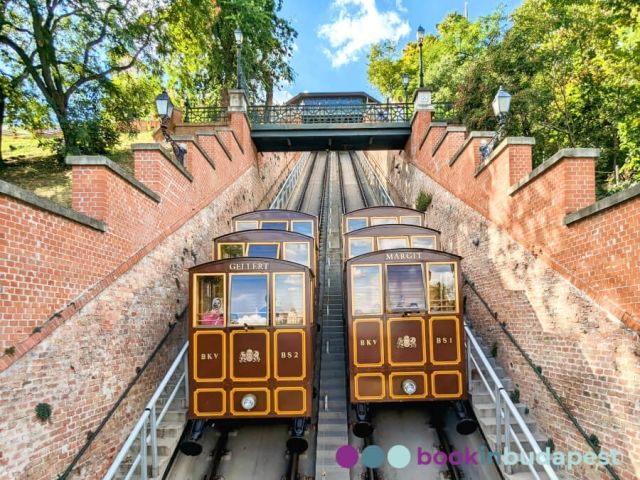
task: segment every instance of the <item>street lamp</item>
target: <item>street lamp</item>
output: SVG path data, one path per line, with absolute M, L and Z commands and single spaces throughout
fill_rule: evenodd
M 408 93 L 409 75 L 405 72 L 402 76 L 402 83 L 404 90 L 404 100 L 406 104 L 408 101 Z
M 174 108 L 166 89 L 163 89 L 162 93 L 155 98 L 157 113 L 161 120 L 161 125 L 160 127 L 163 135 L 166 140 L 171 146 L 177 161 L 182 165 L 184 165 L 184 157 L 187 151 L 185 147 L 177 144 L 172 138 L 168 131 L 168 125 L 173 113 Z
M 422 88 L 424 87 L 423 59 L 423 42 L 425 31 L 423 27 L 419 26 L 417 30 L 417 39 L 419 47 L 420 74 L 419 81 L 419 87 Z
M 235 40 L 236 44 L 237 62 L 237 86 L 236 84 L 237 89 L 242 89 L 242 78 L 241 55 L 241 46 L 243 42 L 243 34 L 239 27 L 234 31 Z
M 501 85 L 492 102 L 492 108 L 498 122 L 498 129 L 489 143 L 480 146 L 480 151 L 483 161 L 487 159 L 493 150 L 497 142 L 503 137 L 505 130 L 507 116 L 510 110 L 511 96 Z

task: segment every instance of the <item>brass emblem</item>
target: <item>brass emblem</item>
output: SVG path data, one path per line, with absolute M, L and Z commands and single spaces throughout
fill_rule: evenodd
M 248 349 L 240 352 L 239 363 L 260 363 L 261 361 L 260 356 L 260 352 L 257 350 Z
M 398 349 L 413 348 L 417 348 L 417 342 L 416 337 L 410 337 L 409 335 L 405 335 L 402 337 L 398 337 L 397 342 L 396 344 Z

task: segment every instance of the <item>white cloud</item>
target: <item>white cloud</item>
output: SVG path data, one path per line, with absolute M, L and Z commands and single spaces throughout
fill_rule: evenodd
M 289 91 L 285 89 L 281 89 L 277 88 L 274 92 L 273 99 L 273 103 L 278 105 L 286 103 L 289 100 L 293 97 L 293 94 Z
M 334 68 L 359 60 L 361 54 L 371 46 L 384 40 L 397 41 L 410 32 L 410 27 L 407 21 L 402 19 L 398 12 L 392 10 L 381 12 L 376 5 L 376 0 L 333 0 L 332 7 L 338 9 L 338 16 L 330 23 L 321 25 L 318 32 L 319 38 L 328 41 L 330 48 L 324 48 L 323 52 L 330 60 Z M 400 11 L 403 7 L 401 0 L 396 3 Z

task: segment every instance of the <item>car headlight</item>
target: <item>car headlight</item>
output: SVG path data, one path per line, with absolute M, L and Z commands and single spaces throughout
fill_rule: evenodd
M 408 395 L 412 395 L 416 392 L 417 388 L 416 384 L 413 380 L 409 379 L 405 379 L 401 384 L 403 392 Z
M 256 396 L 252 394 L 248 394 L 242 397 L 241 404 L 244 409 L 248 411 L 252 410 L 255 407 L 256 403 Z

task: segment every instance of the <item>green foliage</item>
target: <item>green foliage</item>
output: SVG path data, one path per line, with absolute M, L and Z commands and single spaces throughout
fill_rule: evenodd
M 432 201 L 432 194 L 422 191 L 421 190 L 416 199 L 416 210 L 423 212 L 425 212 L 431 203 Z
M 46 403 L 38 403 L 35 408 L 36 417 L 40 420 L 44 422 L 50 419 L 52 412 L 52 406 Z
M 498 346 L 497 342 L 494 342 L 491 347 L 490 352 L 490 356 L 496 359 L 498 350 Z
M 510 394 L 510 398 L 513 403 L 515 404 L 519 403 L 520 399 L 520 392 L 518 388 L 515 388 Z
M 13 356 L 15 353 L 15 346 L 11 346 L 4 349 L 4 354 L 6 355 Z
M 601 447 L 600 442 L 598 438 L 595 434 L 591 434 L 589 437 L 589 443 L 593 446 L 595 451 L 600 454 Z
M 549 438 L 545 443 L 545 447 L 546 449 L 547 447 L 552 454 L 555 450 L 555 444 L 552 438 Z

